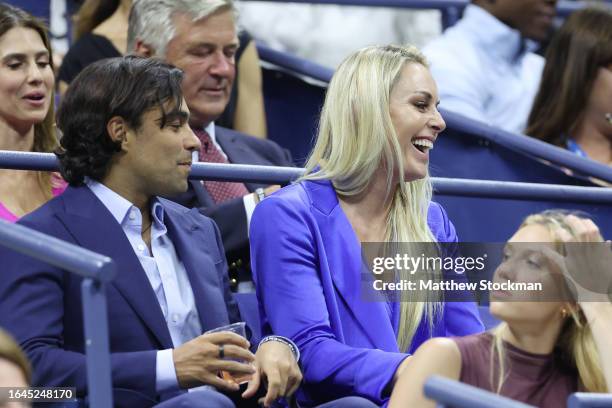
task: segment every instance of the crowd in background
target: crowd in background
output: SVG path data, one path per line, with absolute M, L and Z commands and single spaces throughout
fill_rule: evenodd
M 439 374 L 538 406 L 556 407 L 575 391 L 604 392 L 612 391 L 612 351 L 606 341 L 612 334 L 612 306 L 605 292 L 580 287 L 574 297 L 547 303 L 492 301 L 491 312 L 503 322 L 486 333 L 475 304 L 427 297 L 364 303 L 358 291 L 363 278 L 362 242 L 456 242 L 460 239 L 444 208 L 433 201 L 428 155 L 446 126 L 438 106 L 515 134 L 525 134 L 606 165 L 612 165 L 612 5 L 601 4 L 579 10 L 555 27 L 556 0 L 472 0 L 457 23 L 442 33 L 439 12 L 379 10 L 335 6 L 255 4 L 228 0 L 86 0 L 81 3 L 49 1 L 50 30 L 65 30 L 70 47 L 57 38 L 50 40 L 44 23 L 17 7 L 0 4 L 0 150 L 54 152 L 60 160 L 61 173 L 0 169 L 0 217 L 113 257 L 124 274 L 108 288 L 114 396 L 117 406 L 248 406 L 294 395 L 304 407 L 427 406 L 421 387 L 428 375 Z M 19 343 L 30 363 L 10 336 L 0 332 L 0 385 L 76 386 L 79 397 L 85 398 L 86 384 L 79 278 L 6 250 L 0 292 L 0 325 Z M 255 38 L 336 69 L 321 110 L 317 138 L 303 177 L 290 186 L 186 179 L 192 162 L 294 166 L 290 151 L 268 139 L 261 70 Z M 546 247 L 536 254 L 509 250 L 496 273 L 501 276 L 537 272 L 566 276 L 578 267 L 597 277 L 602 287 L 612 289 L 611 253 L 596 225 L 582 215 L 546 211 L 526 218 L 509 242 L 540 242 Z M 241 318 L 231 291 L 257 292 L 263 339 L 206 332 Z M 216 375 L 220 370 L 249 376 L 248 387 Z M 596 242 L 590 252 L 571 252 L 573 242 Z

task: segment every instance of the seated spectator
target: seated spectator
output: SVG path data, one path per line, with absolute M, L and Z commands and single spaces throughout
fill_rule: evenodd
M 418 407 L 434 407 L 435 403 L 423 396 L 423 384 L 429 376 L 436 374 L 460 381 L 537 407 L 556 408 L 566 406 L 568 395 L 576 391 L 597 392 L 610 392 L 612 388 L 612 349 L 609 342 L 612 337 L 612 304 L 608 293 L 594 293 L 582 286 L 586 278 L 595 278 L 588 286 L 612 290 L 612 253 L 592 221 L 558 212 L 544 212 L 527 218 L 505 247 L 504 260 L 496 271 L 496 279 L 516 282 L 537 281 L 549 288 L 555 288 L 541 299 L 542 291 L 527 298 L 525 293 L 507 292 L 491 292 L 490 312 L 504 322 L 488 333 L 452 339 L 432 339 L 421 346 L 395 386 L 389 408 Z M 576 290 L 572 296 L 565 283 L 566 278 Z M 590 245 L 576 245 L 575 242 L 588 242 Z
M 378 44 L 413 44 L 419 47 L 441 34 L 442 28 L 440 10 L 428 10 L 406 9 L 395 7 L 372 7 L 341 5 L 287 2 L 237 1 L 237 5 L 240 11 L 240 22 L 258 41 L 262 41 L 274 49 L 281 50 L 334 69 L 350 54 L 356 49 Z M 364 29 L 365 25 L 376 29 Z
M 201 333 L 240 320 L 239 311 L 229 289 L 224 253 L 217 227 L 211 219 L 158 196 L 176 194 L 187 190 L 192 153 L 201 147 L 188 125 L 189 117 L 181 89 L 182 71 L 155 59 L 127 57 L 103 60 L 90 65 L 79 74 L 67 91 L 58 114 L 58 125 L 63 132 L 59 157 L 62 173 L 70 185 L 65 192 L 21 220 L 22 225 L 113 258 L 118 271 L 117 277 L 106 286 L 114 407 L 149 407 L 162 402 L 160 408 L 179 406 L 215 408 L 235 407 L 230 397 L 239 405 L 246 404 L 265 381 L 269 387 L 262 400 L 268 408 L 277 397 L 292 395 L 302 377 L 297 362 L 297 349 L 286 338 L 270 337 L 257 347 L 258 339 L 251 338 L 254 354 L 250 353 L 247 339 L 228 332 L 208 334 Z M 74 386 L 80 399 L 86 396 L 86 364 L 81 295 L 82 277 L 6 249 L 0 249 L 3 266 L 0 282 L 0 324 L 16 337 L 33 363 L 35 386 Z M 253 376 L 242 397 L 237 382 L 217 376 L 222 369 L 231 374 Z M 184 391 L 199 388 L 190 394 Z
M 235 75 L 235 55 L 239 42 L 232 0 L 136 0 L 133 5 L 130 17 L 128 41 L 130 49 L 137 55 L 161 58 L 185 72 L 185 78 L 182 84 L 186 102 L 190 112 L 190 125 L 201 142 L 198 160 L 206 162 L 284 166 L 292 166 L 290 153 L 272 141 L 258 139 L 218 126 L 217 121 L 229 102 Z M 211 217 L 219 227 L 226 252 L 232 278 L 245 283 L 246 290 L 252 290 L 249 263 L 248 221 L 259 200 L 279 188 L 278 184 L 270 186 L 257 183 L 219 182 L 207 180 L 203 182 L 193 180 L 187 193 L 172 199 L 187 207 L 200 207 L 204 214 Z
M 8 398 L 7 391 L 18 387 L 28 387 L 31 379 L 31 370 L 29 362 L 22 351 L 12 337 L 3 330 L 0 329 L 0 408 L 24 408 L 30 406 L 23 402 L 13 402 L 6 404 L 5 403 Z
M 128 19 L 132 0 L 117 0 L 112 2 L 101 0 L 86 0 L 75 17 L 74 43 L 65 57 L 58 75 L 60 93 L 64 93 L 67 86 L 82 69 L 91 63 L 103 58 L 116 57 L 134 50 L 127 47 Z M 242 31 L 239 36 L 239 46 L 235 51 L 235 59 L 237 64 L 236 85 L 231 88 L 231 97 L 217 123 L 222 126 L 265 139 L 267 133 L 262 88 L 262 80 L 258 54 L 253 40 L 247 31 Z M 165 35 L 155 32 L 156 37 Z M 165 19 L 170 19 L 169 14 Z
M 412 298 L 408 301 L 366 301 L 361 295 L 362 276 L 370 274 L 362 260 L 361 242 L 457 242 L 455 230 L 441 205 L 431 202 L 431 183 L 428 173 L 429 151 L 446 125 L 437 109 L 438 92 L 423 55 L 414 47 L 380 46 L 365 48 L 353 54 L 340 65 L 330 84 L 322 111 L 319 134 L 302 180 L 265 199 L 256 207 L 251 224 L 252 263 L 262 321 L 262 331 L 290 337 L 300 348 L 305 381 L 299 402 L 305 406 L 348 395 L 360 395 L 379 405 L 385 403 L 398 376 L 410 363 L 409 355 L 429 337 L 473 334 L 484 330 L 473 303 L 444 303 L 437 299 Z
M 526 134 L 607 165 L 612 165 L 612 10 L 603 8 L 587 8 L 574 12 L 564 23 L 553 39 L 547 51 L 541 86 L 536 97 L 529 119 Z
M 53 151 L 57 143 L 55 135 L 53 100 L 54 79 L 50 46 L 44 26 L 36 19 L 19 8 L 0 3 L 0 150 L 47 152 Z M 64 190 L 65 184 L 58 175 L 46 172 L 0 169 L 0 218 L 13 222 L 25 214 L 30 212 Z
M 432 74 L 439 85 L 441 102 L 443 108 L 512 132 L 523 133 L 539 83 L 544 62 L 543 58 L 530 51 L 535 48 L 528 40 L 543 41 L 551 29 L 556 10 L 556 0 L 473 0 L 465 9 L 462 19 L 454 26 L 446 30 L 442 36 L 425 47 L 424 52 L 430 61 Z

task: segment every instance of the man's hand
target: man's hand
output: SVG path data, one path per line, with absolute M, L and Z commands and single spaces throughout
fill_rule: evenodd
M 269 341 L 261 344 L 255 355 L 255 373 L 247 388 L 243 394 L 243 398 L 249 398 L 253 396 L 260 387 L 262 379 L 267 385 L 267 393 L 260 401 L 265 407 L 269 407 L 277 398 L 290 396 L 296 391 L 302 380 L 302 375 L 296 360 L 290 348 L 286 345 L 280 342 L 274 341 Z
M 235 391 L 239 390 L 239 385 L 234 382 L 224 380 L 218 376 L 220 371 L 226 371 L 234 375 L 254 374 L 255 370 L 250 364 L 254 361 L 255 357 L 249 350 L 249 342 L 244 338 L 234 333 L 228 332 L 220 332 L 201 335 L 173 350 L 173 357 L 178 383 L 181 388 L 189 388 L 205 384 L 210 385 L 222 390 Z M 222 344 L 224 359 L 220 358 L 220 348 Z M 238 359 L 244 362 L 233 361 Z

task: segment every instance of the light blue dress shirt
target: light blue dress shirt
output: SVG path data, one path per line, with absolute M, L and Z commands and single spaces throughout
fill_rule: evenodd
M 104 185 L 93 180 L 87 180 L 87 186 L 106 207 L 121 226 L 145 272 L 158 301 L 167 324 L 174 348 L 202 334 L 202 330 L 191 286 L 184 266 L 178 257 L 173 244 L 168 236 L 164 221 L 164 209 L 156 199 L 152 200 L 151 253 L 141 236 L 142 226 L 142 216 L 140 210 L 126 199 Z M 156 391 L 161 392 L 179 389 L 171 349 L 157 351 L 156 370 Z
M 544 61 L 542 57 L 530 51 L 534 44 L 524 39 L 518 31 L 508 26 L 480 7 L 471 4 L 466 7 L 463 18 L 454 26 L 446 30 L 443 35 L 426 46 L 423 50 L 430 63 L 432 74 L 437 83 L 440 95 L 441 107 L 511 132 L 520 133 L 524 131 L 530 110 L 539 87 Z

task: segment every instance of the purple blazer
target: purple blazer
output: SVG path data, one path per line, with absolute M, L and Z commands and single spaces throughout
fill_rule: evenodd
M 284 188 L 258 205 L 253 215 L 250 230 L 253 275 L 256 285 L 263 330 L 265 334 L 273 333 L 291 338 L 300 348 L 304 382 L 299 399 L 305 405 L 314 405 L 345 396 L 355 395 L 367 398 L 382 405 L 388 400 L 391 390 L 388 386 L 399 364 L 409 355 L 399 351 L 396 339 L 397 322 L 393 322 L 390 311 L 398 305 L 384 302 L 363 301 L 360 287 L 361 273 L 363 267 L 360 244 L 339 204 L 335 191 L 329 181 L 304 181 Z M 427 319 L 423 319 L 410 348 L 410 353 L 430 337 L 460 336 L 484 331 L 476 306 L 472 303 L 447 303 L 431 334 L 428 328 Z M 439 242 L 457 242 L 455 230 L 440 204 L 432 203 L 428 215 L 428 224 Z

